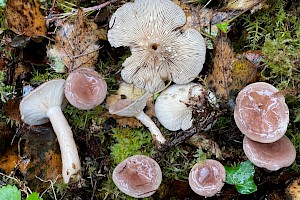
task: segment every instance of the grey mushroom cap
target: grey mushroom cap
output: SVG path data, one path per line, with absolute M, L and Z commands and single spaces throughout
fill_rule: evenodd
M 289 110 L 287 105 L 286 105 L 284 96 L 280 93 L 278 89 L 271 85 L 267 83 L 263 82 L 257 82 L 248 85 L 240 91 L 236 99 L 236 104 L 234 112 L 234 117 L 236 124 L 242 133 L 251 139 L 258 142 L 265 143 L 269 143 L 274 142 L 282 137 L 286 132 L 289 121 Z
M 155 193 L 161 183 L 162 179 L 162 173 L 160 167 L 156 161 L 149 157 L 142 155 L 136 155 L 128 158 L 119 163 L 115 169 L 114 169 L 112 177 L 115 184 L 120 190 L 131 197 L 140 198 L 148 197 Z
M 54 79 L 40 85 L 23 98 L 19 106 L 22 121 L 29 125 L 40 125 L 49 122 L 49 118 L 47 116 L 47 109 L 52 106 L 57 106 L 64 107 L 67 102 L 64 95 L 64 89 L 65 79 Z
M 170 80 L 178 84 L 184 84 L 193 80 L 201 71 L 205 60 L 206 48 L 205 41 L 199 32 L 194 29 L 188 29 L 182 33 L 177 29 L 185 24 L 186 19 L 185 14 L 181 8 L 170 0 L 135 0 L 135 3 L 126 3 L 115 12 L 112 17 L 109 24 L 108 39 L 111 45 L 115 47 L 124 46 L 129 46 L 131 50 L 132 55 L 124 61 L 121 73 L 122 77 L 126 82 L 131 83 L 138 87 L 143 88 L 152 93 L 156 92 L 164 87 L 164 82 Z
M 271 171 L 276 171 L 280 169 L 281 168 L 290 166 L 295 160 L 296 158 L 296 151 L 294 146 L 287 136 L 284 135 L 283 137 L 276 141 L 272 143 L 260 143 L 252 140 L 245 136 L 243 142 L 243 149 L 245 153 L 248 158 L 255 166 L 265 168 Z
M 224 166 L 219 162 L 215 160 L 209 159 L 208 159 L 203 163 L 198 163 L 194 165 L 189 174 L 189 184 L 192 190 L 199 195 L 207 197 L 211 197 L 218 193 L 222 188 L 224 185 L 225 180 L 226 176 L 226 172 Z

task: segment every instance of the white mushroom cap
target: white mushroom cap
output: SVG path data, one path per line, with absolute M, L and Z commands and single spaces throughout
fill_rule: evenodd
M 156 161 L 149 157 L 142 155 L 136 155 L 128 158 L 119 163 L 115 169 L 114 169 L 112 177 L 115 184 L 120 190 L 131 197 L 140 198 L 148 197 L 155 193 L 161 183 L 162 179 L 162 173 L 160 167 Z
M 93 69 L 89 68 L 80 68 L 73 71 L 68 75 L 65 86 L 65 95 L 68 100 L 70 104 L 79 109 L 86 110 L 92 109 L 101 104 L 104 100 L 106 96 L 107 90 L 107 85 L 105 81 L 101 75 Z
M 115 114 L 121 116 L 131 117 L 135 117 L 143 123 L 150 131 L 152 135 L 153 139 L 161 144 L 165 142 L 166 140 L 156 125 L 151 119 L 150 117 L 143 112 L 144 107 L 145 108 L 147 100 L 152 94 L 148 92 L 147 92 L 138 99 L 134 101 L 133 101 L 129 99 L 121 99 L 116 102 L 109 107 L 109 111 L 111 114 Z
M 281 138 L 286 132 L 289 121 L 289 110 L 287 105 L 286 105 L 284 96 L 280 94 L 278 89 L 271 85 L 267 83 L 263 82 L 258 82 L 250 84 L 240 91 L 236 99 L 236 104 L 234 112 L 234 117 L 236 124 L 242 133 L 251 139 L 258 142 L 265 143 L 270 143 L 275 141 Z
M 170 0 L 137 0 L 133 3 L 126 3 L 115 12 L 110 21 L 109 25 L 111 29 L 108 32 L 108 39 L 112 46 L 116 47 L 123 46 L 130 46 L 132 54 L 123 64 L 124 68 L 121 72 L 122 77 L 126 82 L 135 84 L 138 87 L 143 88 L 153 93 L 157 91 L 163 87 L 166 80 L 171 80 L 178 84 L 184 84 L 189 82 L 195 78 L 202 70 L 205 59 L 206 48 L 204 39 L 199 32 L 193 29 L 189 29 L 182 33 L 177 29 L 185 24 L 186 18 L 182 9 Z
M 243 145 L 243 149 L 245 153 L 248 158 L 255 166 L 265 168 L 271 171 L 276 171 L 280 169 L 281 168 L 290 166 L 295 160 L 296 158 L 296 150 L 294 146 L 287 136 L 284 135 L 283 137 L 276 141 L 272 143 L 260 143 L 252 140 L 245 136 L 244 135 Z
M 32 125 L 40 125 L 49 122 L 49 118 L 47 116 L 47 111 L 49 107 L 56 106 L 62 106 L 63 102 L 65 102 L 64 89 L 65 80 L 61 79 L 54 79 L 44 83 L 36 88 L 23 98 L 20 104 L 20 111 L 22 120 L 27 124 Z
M 135 101 L 133 101 L 129 99 L 121 99 L 116 102 L 109 107 L 109 111 L 111 114 L 115 114 L 119 116 L 131 117 L 135 117 L 137 115 L 141 112 L 142 112 L 145 107 L 146 107 L 146 103 L 149 98 L 152 94 L 148 92 L 147 92 Z
M 192 190 L 199 195 L 207 197 L 211 197 L 218 193 L 222 188 L 224 185 L 225 180 L 226 176 L 226 172 L 224 166 L 219 162 L 215 160 L 209 159 L 208 159 L 203 163 L 198 163 L 194 165 L 189 174 L 189 184 Z
M 172 131 L 176 131 L 180 129 L 185 130 L 191 128 L 193 121 L 192 111 L 192 107 L 188 106 L 187 103 L 189 103 L 189 96 L 193 97 L 195 95 L 201 95 L 201 91 L 203 90 L 203 86 L 199 84 L 194 83 L 182 84 L 184 85 L 176 84 L 172 85 L 165 90 L 160 94 L 156 100 L 155 105 L 155 109 L 156 117 L 165 128 Z M 209 96 L 208 96 L 210 103 L 216 103 L 216 98 L 213 93 L 209 92 Z

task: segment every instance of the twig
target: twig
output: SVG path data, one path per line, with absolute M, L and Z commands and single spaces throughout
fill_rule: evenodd
M 72 15 L 76 15 L 78 13 L 78 9 L 75 9 L 71 11 L 72 12 L 57 14 L 50 14 L 46 17 L 46 21 L 48 22 L 52 22 L 59 19 L 72 16 Z M 106 2 L 99 5 L 86 8 L 82 8 L 82 9 L 84 13 L 91 11 L 100 10 L 105 7 L 111 5 L 111 4 L 116 2 L 118 0 L 110 0 Z
M 43 182 L 50 182 L 50 186 L 44 191 L 42 193 L 40 196 L 42 197 L 46 192 L 47 190 L 48 192 L 49 188 L 52 188 L 53 193 L 54 197 L 55 200 L 57 200 L 57 199 L 54 188 L 54 184 L 55 184 L 57 180 L 60 175 L 59 175 L 55 178 L 54 182 L 51 180 L 46 180 L 46 181 L 42 179 L 37 176 L 35 176 L 36 178 Z

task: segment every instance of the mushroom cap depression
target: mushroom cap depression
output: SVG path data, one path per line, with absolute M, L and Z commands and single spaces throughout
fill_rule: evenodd
M 94 70 L 90 68 L 80 68 L 70 73 L 66 81 L 65 88 L 65 95 L 68 100 L 70 104 L 79 109 L 86 110 L 92 109 L 97 106 L 101 104 L 104 100 L 106 96 L 107 90 L 107 85 L 105 81 L 99 73 Z
M 187 84 L 176 84 L 172 85 L 162 92 L 161 93 L 156 100 L 155 105 L 155 113 L 157 118 L 162 125 L 167 129 L 172 131 L 176 131 L 180 129 L 186 130 L 192 127 L 193 120 L 192 111 L 193 111 L 192 107 L 187 105 L 190 101 L 190 97 L 196 97 L 199 102 L 201 97 L 204 98 L 203 95 L 206 95 L 202 92 L 208 93 L 208 100 L 210 104 L 216 104 L 216 98 L 212 92 L 206 91 L 202 85 L 194 83 L 189 83 Z
M 226 172 L 224 166 L 219 162 L 215 160 L 209 159 L 208 159 L 203 163 L 198 163 L 194 165 L 189 174 L 189 184 L 192 190 L 199 195 L 207 197 L 211 197 L 218 193 L 222 188 L 224 185 L 225 180 L 226 176 Z
M 184 84 L 193 80 L 201 71 L 205 60 L 206 48 L 205 41 L 199 32 L 194 29 L 188 29 L 182 33 L 178 28 L 184 25 L 186 21 L 186 16 L 182 9 L 170 0 L 135 0 L 134 3 L 129 2 L 120 7 L 113 15 L 109 23 L 108 40 L 113 47 L 128 46 L 130 47 L 132 55 L 124 61 L 121 73 L 122 78 L 128 83 L 132 83 L 138 87 L 143 88 L 153 93 L 164 87 L 164 81 L 171 80 L 178 84 Z
M 64 107 L 66 102 L 64 94 L 64 88 L 65 80 L 61 79 L 54 79 L 40 85 L 23 98 L 19 105 L 22 121 L 30 125 L 40 125 L 49 122 L 49 118 L 47 116 L 47 111 L 49 107 L 55 106 L 59 106 Z
M 290 166 L 294 161 L 296 157 L 296 151 L 294 146 L 287 136 L 284 135 L 283 137 L 276 141 L 272 143 L 260 143 L 252 140 L 245 136 L 243 142 L 243 148 L 245 153 L 248 158 L 255 166 L 265 168 L 271 171 L 275 171 L 281 168 Z
M 249 85 L 240 91 L 236 99 L 236 104 L 234 112 L 234 118 L 237 125 L 241 132 L 251 139 L 258 142 L 265 143 L 270 143 L 275 141 L 281 138 L 286 132 L 289 120 L 289 110 L 287 105 L 286 105 L 284 96 L 273 86 L 267 83 L 263 82 L 257 82 Z
M 114 182 L 119 189 L 126 194 L 132 197 L 141 198 L 148 197 L 155 193 L 159 186 L 162 180 L 162 173 L 160 167 L 156 161 L 149 157 L 142 155 L 136 155 L 128 158 L 119 163 L 115 169 L 114 169 L 112 177 Z

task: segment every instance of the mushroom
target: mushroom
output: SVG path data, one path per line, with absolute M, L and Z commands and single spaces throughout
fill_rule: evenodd
M 203 163 L 198 163 L 194 165 L 189 174 L 189 184 L 192 190 L 199 195 L 207 197 L 211 197 L 218 193 L 222 188 L 224 185 L 225 180 L 226 176 L 226 172 L 224 166 L 219 162 L 215 160 L 209 159 L 208 159 Z
M 111 18 L 109 23 L 108 40 L 113 47 L 128 46 L 130 47 L 132 55 L 124 61 L 121 73 L 122 78 L 128 83 L 132 83 L 138 87 L 143 88 L 153 93 L 163 88 L 165 81 L 170 80 L 178 84 L 184 84 L 191 81 L 201 72 L 205 60 L 206 48 L 205 41 L 199 32 L 194 29 L 188 29 L 183 32 L 179 28 L 185 24 L 186 20 L 185 14 L 181 8 L 170 0 L 135 0 L 134 3 L 129 2 L 118 8 Z
M 50 121 L 55 132 L 59 142 L 62 159 L 62 174 L 64 182 L 68 183 L 71 177 L 75 178 L 76 181 L 80 178 L 79 171 L 81 166 L 76 145 L 74 140 L 72 131 L 67 121 L 62 112 L 63 102 L 65 101 L 64 92 L 64 88 L 65 80 L 61 79 L 55 79 L 44 83 L 32 91 L 26 96 L 22 100 L 20 103 L 20 109 L 21 117 L 22 121 L 29 125 L 40 125 L 46 123 Z
M 274 142 L 281 138 L 286 132 L 289 120 L 289 110 L 287 105 L 286 105 L 284 96 L 273 86 L 267 83 L 263 82 L 257 82 L 248 85 L 240 91 L 236 99 L 236 105 L 234 111 L 234 118 L 237 125 L 241 132 L 252 140 L 263 143 L 269 143 Z
M 151 158 L 143 155 L 134 155 L 124 160 L 120 163 L 117 166 L 114 170 L 112 175 L 113 181 L 118 188 L 123 192 L 131 197 L 140 198 L 148 197 L 155 193 L 159 186 L 162 180 L 162 174 L 161 169 L 157 162 Z
M 70 73 L 66 81 L 65 86 L 65 95 L 70 104 L 79 109 L 86 110 L 92 109 L 97 106 L 101 104 L 104 100 L 106 96 L 107 90 L 107 84 L 99 73 L 94 70 L 90 68 L 80 68 Z
M 148 128 L 154 140 L 161 144 L 163 144 L 166 140 L 158 128 L 148 115 L 145 114 L 143 110 L 145 108 L 147 100 L 152 94 L 148 92 L 147 92 L 135 101 L 133 101 L 129 99 L 121 99 L 116 102 L 109 107 L 109 111 L 111 114 L 115 114 L 119 116 L 132 117 L 136 117 L 143 124 Z
M 287 136 L 284 135 L 283 137 L 276 141 L 272 143 L 262 143 L 254 141 L 245 136 L 243 142 L 243 149 L 245 153 L 248 158 L 255 166 L 265 168 L 271 171 L 275 171 L 281 168 L 290 166 L 294 161 L 296 157 L 296 151 L 294 146 Z
M 202 85 L 194 83 L 189 83 L 187 84 L 175 84 L 169 87 L 160 94 L 156 100 L 155 105 L 155 109 L 156 117 L 165 128 L 172 131 L 176 131 L 180 129 L 185 130 L 191 128 L 194 120 L 196 116 L 193 116 L 193 113 L 196 113 L 199 122 L 198 127 L 207 126 L 202 129 L 207 130 L 214 124 L 214 117 L 217 113 L 211 108 L 217 106 L 216 99 L 215 95 L 211 92 L 204 89 Z M 213 121 L 210 123 L 206 122 Z

